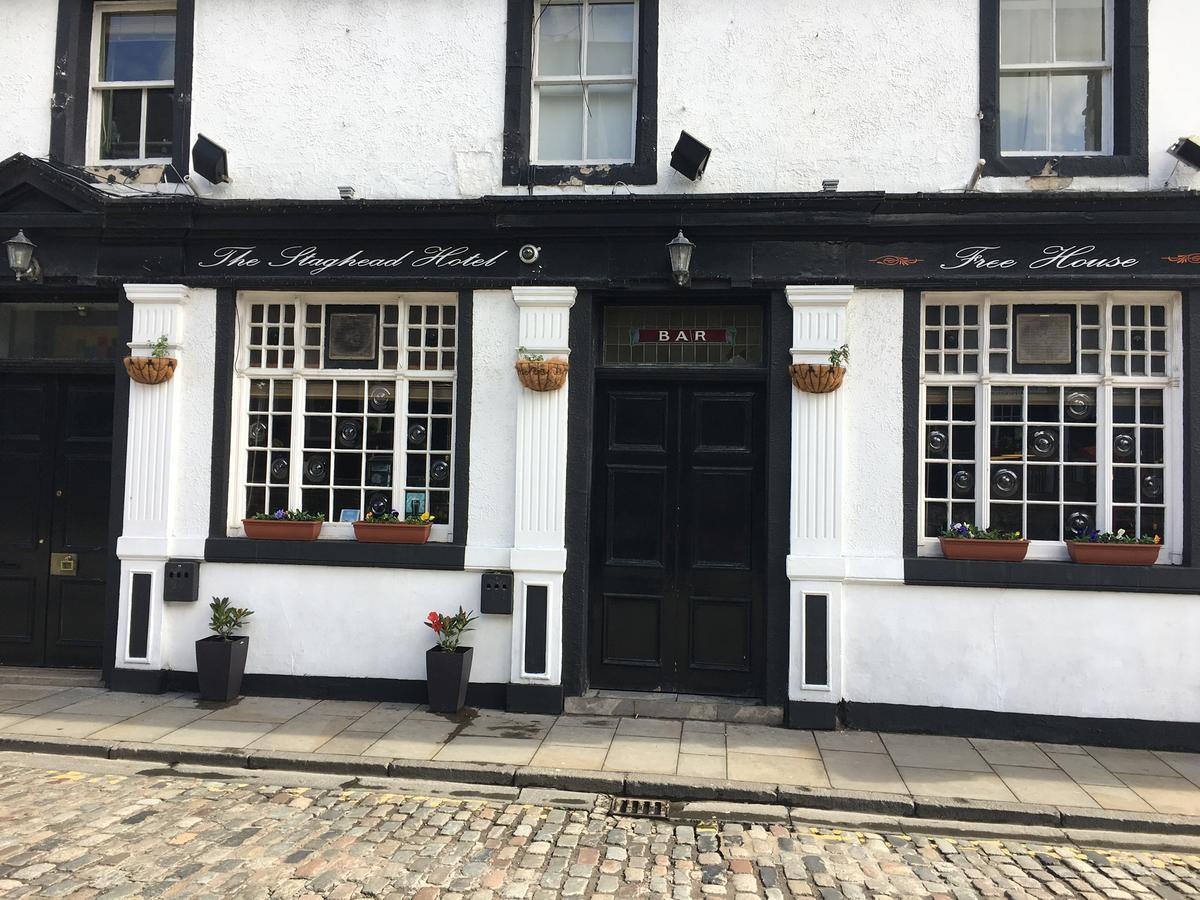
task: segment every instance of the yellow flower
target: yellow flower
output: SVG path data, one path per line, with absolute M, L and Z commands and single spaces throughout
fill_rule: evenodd
M 1156 534 L 1154 537 L 1154 542 L 1156 545 L 1161 544 L 1162 540 L 1160 536 Z

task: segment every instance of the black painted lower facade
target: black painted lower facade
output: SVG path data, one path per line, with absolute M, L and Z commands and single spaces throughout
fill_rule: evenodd
M 1200 329 L 1200 200 L 1182 193 L 1019 195 L 823 195 L 513 197 L 421 202 L 200 201 L 190 197 L 112 198 L 87 188 L 49 164 L 17 156 L 0 164 L 0 231 L 22 228 L 36 240 L 45 282 L 32 286 L 0 274 L 0 305 L 115 303 L 114 339 L 123 346 L 134 332 L 125 284 L 175 284 L 215 293 L 217 334 L 213 391 L 210 524 L 202 538 L 201 568 L 386 570 L 400 581 L 409 573 L 483 575 L 468 514 L 473 430 L 490 427 L 470 401 L 479 376 L 471 366 L 480 292 L 542 286 L 571 286 L 562 552 L 561 596 L 530 581 L 515 597 L 521 615 L 516 670 L 554 676 L 472 683 L 469 703 L 528 712 L 558 713 L 565 698 L 599 688 L 729 696 L 783 707 L 792 728 L 845 727 L 1199 750 L 1196 705 L 1168 716 L 1140 713 L 1134 702 L 1113 704 L 1122 715 L 1059 715 L 963 708 L 923 692 L 920 702 L 898 703 L 856 693 L 856 621 L 860 580 L 913 599 L 929 591 L 1029 591 L 1053 604 L 1063 595 L 1145 595 L 1190 604 L 1200 591 L 1200 530 L 1192 491 L 1200 465 L 1200 399 L 1184 386 L 1178 416 L 1128 423 L 1135 440 L 1176 442 L 1161 463 L 1142 455 L 1130 463 L 1142 492 L 1128 502 L 1098 486 L 1111 505 L 1158 526 L 1158 509 L 1170 518 L 1169 566 L 1078 566 L 1053 557 L 1010 563 L 947 560 L 933 550 L 928 525 L 939 502 L 949 522 L 968 502 L 928 494 L 934 474 L 928 444 L 928 397 L 948 385 L 947 436 L 954 437 L 954 378 L 939 382 L 947 359 L 976 351 L 985 367 L 991 347 L 965 346 L 975 325 L 941 320 L 931 348 L 930 298 L 1009 297 L 1014 335 L 1025 294 L 1048 306 L 1073 305 L 1074 352 L 1087 357 L 1090 305 L 1120 305 L 1109 295 L 1145 294 L 1126 305 L 1171 309 L 1171 323 L 1145 326 L 1146 341 L 1177 335 L 1181 349 L 1161 351 L 1174 390 L 1200 376 L 1195 344 Z M 400 549 L 343 541 L 307 545 L 251 540 L 230 533 L 231 433 L 245 413 L 235 405 L 237 303 L 250 292 L 442 293 L 459 298 L 453 539 Z M 807 446 L 793 429 L 796 391 L 788 374 L 796 338 L 788 288 L 815 284 L 890 293 L 900 352 L 889 383 L 904 411 L 877 445 L 899 461 L 902 547 L 887 576 L 854 574 L 854 535 L 841 536 L 845 566 L 818 569 L 794 537 L 792 492 Z M 162 602 L 154 587 L 122 567 L 115 548 L 122 531 L 130 384 L 118 362 L 76 361 L 77 372 L 112 392 L 111 467 L 103 472 L 113 503 L 89 551 L 102 553 L 87 658 L 55 656 L 48 621 L 84 623 L 87 615 L 63 615 L 45 583 L 23 599 L 42 629 L 20 640 L 33 664 L 99 664 L 116 690 L 190 690 L 195 676 L 182 664 L 130 666 L 123 659 L 153 655 Z M 948 451 L 948 479 L 965 470 L 994 493 L 995 470 L 1020 468 L 1022 497 L 987 496 L 986 506 L 1048 529 L 1033 480 L 1055 465 L 1056 516 L 1077 514 L 1068 492 L 1113 450 L 1070 457 L 1075 432 L 1103 423 L 1070 420 L 1062 393 L 1056 420 L 1038 420 L 1029 393 L 1022 395 L 1021 442 L 1045 430 L 1059 443 L 1052 457 L 1036 458 L 1025 445 L 981 458 Z M 419 678 L 281 674 L 250 670 L 246 692 L 423 702 L 425 686 Z M 45 388 L 63 362 L 9 357 L 0 361 L 3 389 Z M 664 244 L 681 228 L 696 245 L 689 287 L 673 282 Z M 875 351 L 854 330 L 859 311 L 849 315 L 850 374 Z M 1042 389 L 1057 362 L 1020 363 L 1013 342 L 1004 350 Z M 27 502 L 53 511 L 54 472 Z M 1097 502 L 1076 504 L 1096 524 L 1113 517 Z M 990 409 L 987 428 L 1017 428 Z M 1156 391 L 1150 369 L 1130 390 Z M 520 261 L 525 244 L 540 248 L 535 263 Z M 1143 493 L 1153 477 L 1169 501 Z M 1131 366 L 1142 349 L 1121 349 Z

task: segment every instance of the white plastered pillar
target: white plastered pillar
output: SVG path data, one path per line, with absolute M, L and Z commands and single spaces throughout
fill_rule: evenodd
M 790 584 L 789 697 L 791 701 L 834 704 L 841 698 L 841 595 L 845 569 L 842 544 L 843 450 L 843 404 L 841 391 L 813 394 L 793 389 L 791 424 L 792 466 L 790 509 L 790 543 L 786 569 Z M 792 363 L 828 364 L 830 351 L 846 343 L 846 308 L 854 292 L 853 286 L 837 285 L 787 286 L 786 295 L 793 312 Z M 821 597 L 825 598 L 826 660 L 823 677 L 816 680 L 805 670 L 806 621 L 820 621 L 806 614 L 806 602 L 819 607 Z
M 561 683 L 563 574 L 566 566 L 565 533 L 565 508 L 568 390 L 566 384 L 559 390 L 542 393 L 522 388 L 517 403 L 514 543 L 510 559 L 514 577 L 514 607 L 512 635 L 511 683 L 556 685 Z M 519 343 L 528 353 L 552 357 L 568 358 L 569 315 L 577 293 L 574 287 L 513 287 L 513 298 L 519 310 Z M 527 632 L 534 635 L 540 630 L 527 620 L 531 596 L 538 597 L 545 588 L 545 648 L 526 648 Z M 537 659 L 544 655 L 543 671 L 530 671 L 526 665 L 527 656 Z
M 175 437 L 181 381 L 189 376 L 181 350 L 189 289 L 181 284 L 125 285 L 125 294 L 133 306 L 131 355 L 149 356 L 151 346 L 165 334 L 171 356 L 181 360 L 173 379 L 153 386 L 130 382 L 123 525 L 116 552 L 122 563 L 116 656 L 117 668 L 158 670 L 161 666 L 161 645 L 163 565 L 175 549 L 171 546 L 176 444 Z M 150 593 L 148 609 L 143 606 L 147 585 Z M 134 594 L 140 597 L 135 610 Z

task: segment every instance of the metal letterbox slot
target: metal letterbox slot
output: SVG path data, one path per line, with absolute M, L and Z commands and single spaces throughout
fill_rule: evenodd
M 77 554 L 71 553 L 51 553 L 50 558 L 50 574 L 53 576 L 75 576 L 77 573 Z

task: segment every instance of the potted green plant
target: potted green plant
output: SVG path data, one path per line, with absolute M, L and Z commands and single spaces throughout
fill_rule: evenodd
M 123 361 L 127 373 L 132 381 L 149 385 L 161 383 L 171 379 L 177 367 L 178 361 L 169 355 L 170 349 L 167 335 L 163 334 L 150 346 L 151 356 L 126 356 Z
M 200 699 L 227 702 L 238 696 L 245 669 L 248 651 L 248 636 L 234 634 L 253 613 L 250 609 L 230 606 L 229 597 L 221 598 L 213 597 L 210 606 L 211 613 L 210 628 L 214 633 L 210 636 L 196 641 L 196 660 Z
M 1010 532 L 993 529 L 981 529 L 971 523 L 954 523 L 938 536 L 943 555 L 947 559 L 1002 561 L 1020 561 L 1026 558 L 1029 543 L 1018 531 Z
M 528 389 L 539 392 L 546 392 L 560 389 L 565 382 L 569 369 L 569 363 L 564 359 L 545 359 L 544 355 L 529 351 L 523 346 L 518 348 L 519 358 L 515 365 L 521 384 Z
M 469 630 L 475 617 L 460 606 L 456 614 L 444 615 L 434 611 L 429 613 L 425 623 L 435 633 L 437 644 L 426 652 L 428 701 L 432 712 L 457 713 L 465 704 L 474 648 L 459 646 L 462 635 Z
M 1079 538 L 1066 541 L 1071 561 L 1078 563 L 1117 565 L 1151 565 L 1157 562 L 1161 546 L 1161 537 L 1157 535 L 1145 535 L 1137 537 L 1127 533 L 1123 528 L 1115 532 L 1100 532 L 1095 529 Z
M 842 386 L 849 357 L 849 349 L 846 343 L 833 349 L 829 352 L 829 364 L 796 363 L 789 367 L 792 380 L 797 388 L 808 393 L 828 393 L 836 390 Z
M 358 542 L 409 544 L 422 544 L 427 542 L 435 516 L 427 512 L 423 512 L 402 517 L 398 511 L 393 510 L 389 513 L 377 514 L 369 512 L 364 518 L 353 523 L 355 537 Z
M 309 513 L 300 509 L 290 510 L 279 509 L 272 513 L 259 513 L 242 520 L 245 535 L 249 538 L 283 540 L 310 541 L 318 538 L 325 516 L 319 513 Z

